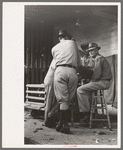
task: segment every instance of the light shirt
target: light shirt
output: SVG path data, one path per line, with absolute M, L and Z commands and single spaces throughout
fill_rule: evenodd
M 83 66 L 87 67 L 90 61 L 89 58 L 83 57 L 82 56 L 81 61 L 82 66 Z
M 55 60 L 53 59 L 48 70 L 46 75 L 44 79 L 44 82 L 45 86 L 51 84 L 52 84 L 52 83 L 54 79 L 54 72 L 56 67 L 55 66 Z
M 54 58 L 51 63 L 49 68 L 52 69 L 54 69 L 55 71 L 56 65 Z
M 54 60 L 55 58 L 56 66 L 59 65 L 68 64 L 73 66 L 77 68 L 78 66 L 79 64 L 80 66 L 80 57 L 78 52 L 78 48 L 75 42 L 71 40 L 64 40 L 62 41 L 56 45 L 52 48 L 52 53 Z
M 87 68 L 92 70 L 94 66 L 94 63 L 93 58 L 85 54 L 83 51 L 79 50 L 80 57 L 81 61 L 81 65 L 85 67 L 87 67 Z

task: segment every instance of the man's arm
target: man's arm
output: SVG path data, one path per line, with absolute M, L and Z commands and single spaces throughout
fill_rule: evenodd
M 100 57 L 96 59 L 95 62 L 95 66 L 93 70 L 93 74 L 92 81 L 94 81 L 95 82 L 100 80 L 103 72 L 101 62 L 101 57 Z
M 77 72 L 78 70 L 81 65 L 81 60 L 79 50 L 77 47 Z

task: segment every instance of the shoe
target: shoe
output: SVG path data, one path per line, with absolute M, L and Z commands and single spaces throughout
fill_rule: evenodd
M 61 128 L 62 130 L 62 125 L 63 124 L 59 123 L 58 124 L 56 127 L 56 131 L 59 132 L 60 132 Z
M 90 117 L 90 112 L 86 112 L 85 115 L 85 117 L 79 121 L 82 123 L 82 122 L 85 123 L 89 123 Z
M 45 126 L 51 128 L 52 128 L 56 126 L 56 123 L 53 117 L 50 117 L 48 116 L 45 122 Z
M 85 113 L 83 112 L 79 112 L 79 119 L 83 119 L 85 117 Z
M 60 131 L 62 133 L 69 134 L 70 133 L 70 129 L 68 125 L 67 127 L 63 127 Z

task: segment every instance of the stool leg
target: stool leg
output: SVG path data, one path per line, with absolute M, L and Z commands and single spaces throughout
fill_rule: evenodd
M 104 95 L 104 91 L 102 90 L 100 90 L 100 94 L 101 98 L 100 97 L 101 101 L 102 113 L 103 117 L 104 115 L 104 103 L 105 105 L 104 101 L 104 97 L 103 99 Z
M 94 103 L 95 99 L 94 98 L 94 94 L 93 92 L 92 96 L 91 109 L 90 115 L 90 119 L 89 128 L 93 128 L 92 127 L 93 114 Z
M 103 98 L 101 96 L 101 101 L 102 113 L 104 117 L 104 107 L 103 104 L 104 106 L 103 102 Z
M 103 96 L 103 98 L 105 106 L 105 108 L 107 116 L 109 128 L 111 131 L 111 126 L 109 114 L 107 110 L 107 104 L 104 98 Z
M 94 111 L 94 118 L 96 118 L 98 112 L 96 108 L 97 106 L 97 97 L 95 97 L 94 102 L 94 109 L 93 107 Z

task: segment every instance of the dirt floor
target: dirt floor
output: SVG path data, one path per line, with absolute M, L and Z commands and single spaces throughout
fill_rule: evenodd
M 70 128 L 70 134 L 64 134 L 56 131 L 55 128 L 48 128 L 44 126 L 43 125 L 43 118 L 39 117 L 35 119 L 33 118 L 32 117 L 29 110 L 25 110 L 25 115 L 24 120 L 25 126 L 24 124 L 25 129 L 24 131 L 25 135 L 24 140 L 25 138 L 25 144 L 29 144 L 50 145 L 63 145 L 63 147 L 66 147 L 68 145 L 72 145 L 72 147 L 76 147 L 76 145 L 117 145 L 117 125 L 116 121 L 112 122 L 111 123 L 112 127 L 112 131 L 109 130 L 107 122 L 105 123 L 96 123 L 94 124 L 92 129 L 88 129 L 90 128 L 86 125 L 88 124 L 84 124 L 77 122 L 75 122 L 73 128 L 69 122 Z

